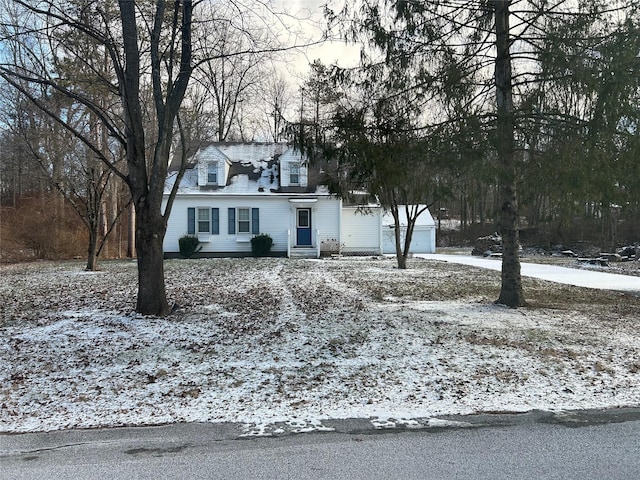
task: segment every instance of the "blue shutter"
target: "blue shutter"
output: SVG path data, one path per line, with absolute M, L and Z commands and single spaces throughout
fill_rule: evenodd
M 259 208 L 252 208 L 252 234 L 257 235 L 260 233 L 259 218 Z
M 187 234 L 192 235 L 196 234 L 195 233 L 195 208 L 189 206 L 188 211 L 188 227 Z
M 211 211 L 211 223 L 212 221 L 211 229 L 211 233 L 215 235 L 219 234 L 219 208 L 212 208 Z
M 235 208 L 229 208 L 228 211 L 228 233 L 231 235 L 235 234 Z

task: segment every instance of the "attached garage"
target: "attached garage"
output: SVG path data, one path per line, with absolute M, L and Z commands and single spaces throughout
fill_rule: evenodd
M 357 207 L 343 206 L 342 211 L 341 228 L 341 253 L 349 255 L 380 255 L 382 251 L 382 209 L 378 206 L 374 206 L 363 209 Z
M 436 226 L 429 210 L 425 210 L 418 218 L 415 225 L 409 252 L 413 254 L 428 253 L 435 253 L 436 249 Z M 385 212 L 382 219 L 383 254 L 395 254 L 395 229 L 394 218 L 390 212 Z M 407 221 L 404 206 L 401 206 L 399 210 L 400 215 L 401 233 L 401 241 L 403 245 L 406 234 Z

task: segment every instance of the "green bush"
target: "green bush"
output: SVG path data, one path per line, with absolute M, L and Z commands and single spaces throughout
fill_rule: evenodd
M 260 234 L 253 237 L 251 241 L 252 252 L 254 256 L 265 256 L 270 253 L 273 242 L 272 238 L 267 234 Z
M 197 236 L 193 235 L 183 235 L 179 240 L 179 248 L 181 255 L 185 258 L 189 258 L 201 250 L 202 246 L 201 246 Z

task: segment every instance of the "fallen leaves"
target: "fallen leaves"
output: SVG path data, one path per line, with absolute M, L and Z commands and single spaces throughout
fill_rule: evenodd
M 299 261 L 272 259 L 210 259 L 166 262 L 168 295 L 182 306 L 168 318 L 145 318 L 131 312 L 135 298 L 135 265 L 131 262 L 104 262 L 101 273 L 80 273 L 81 263 L 42 263 L 0 267 L 5 281 L 0 287 L 0 430 L 9 432 L 121 425 L 140 425 L 179 421 L 243 421 L 273 432 L 278 422 L 298 422 L 302 431 L 329 417 L 423 417 L 442 413 L 603 406 L 634 404 L 640 396 L 640 368 L 634 360 L 640 352 L 636 331 L 637 306 L 632 303 L 610 315 L 605 305 L 583 303 L 590 296 L 575 288 L 563 310 L 536 309 L 510 310 L 493 305 L 487 296 L 499 281 L 496 273 L 416 259 L 405 272 L 395 269 L 393 261 L 358 259 Z M 537 281 L 536 288 L 542 292 L 546 283 Z

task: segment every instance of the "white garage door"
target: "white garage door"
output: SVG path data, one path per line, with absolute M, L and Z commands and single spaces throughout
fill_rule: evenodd
M 410 253 L 435 253 L 435 229 L 431 227 L 417 226 L 414 230 L 410 247 Z M 395 254 L 395 229 L 385 225 L 383 228 L 383 252 L 386 254 Z M 406 227 L 401 227 L 401 246 L 404 246 L 404 242 L 406 231 Z
M 342 213 L 342 233 L 341 237 L 343 253 L 379 254 L 381 249 L 380 226 L 381 218 L 379 209 L 372 210 L 372 214 L 364 214 L 357 212 L 357 209 L 353 207 L 344 207 Z

